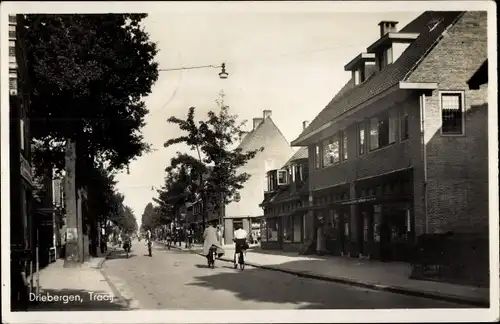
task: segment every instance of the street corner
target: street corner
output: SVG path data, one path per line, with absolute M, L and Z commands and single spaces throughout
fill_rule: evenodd
M 30 307 L 30 311 L 78 311 L 95 310 L 99 311 L 114 310 L 126 310 L 127 306 L 121 299 L 121 298 L 112 292 L 101 290 L 103 291 L 95 291 L 80 289 L 69 289 L 45 289 L 39 293 L 30 293 L 29 297 Z

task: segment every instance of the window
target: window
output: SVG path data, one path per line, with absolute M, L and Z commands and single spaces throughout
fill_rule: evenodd
M 355 85 L 361 84 L 360 83 L 360 70 L 358 69 L 354 71 L 353 72 L 354 81 Z
M 392 64 L 393 62 L 393 50 L 391 45 L 390 47 L 385 50 L 385 61 L 386 65 Z
M 347 135 L 344 131 L 343 136 L 342 149 L 343 159 L 343 160 L 347 160 L 348 158 L 348 140 Z
M 359 155 L 363 155 L 365 152 L 365 125 L 362 123 L 360 123 L 358 128 L 359 132 L 358 143 L 359 147 L 358 148 Z
M 395 110 L 390 113 L 385 113 L 378 116 L 370 119 L 370 150 L 373 150 L 384 147 L 395 142 L 396 138 L 397 130 L 397 115 Z
M 330 138 L 323 141 L 323 167 L 327 167 L 334 164 L 339 162 L 340 160 L 340 151 L 338 135 Z
M 288 172 L 285 168 L 285 170 L 278 170 L 278 186 L 284 185 L 288 184 L 287 180 L 288 176 Z
M 463 98 L 461 93 L 442 93 L 441 96 L 442 129 L 442 134 L 447 135 L 462 135 L 464 132 L 464 123 L 463 104 L 462 100 Z
M 23 150 L 24 152 L 25 146 L 25 123 L 23 119 L 20 119 L 20 144 L 21 150 Z
M 278 218 L 271 218 L 267 220 L 267 241 L 278 241 Z
M 321 168 L 321 162 L 320 147 L 318 143 L 316 146 L 315 144 L 315 168 L 317 169 Z
M 261 241 L 266 242 L 267 242 L 268 235 L 267 234 L 267 224 L 266 219 L 262 219 L 260 225 L 260 235 Z
M 10 94 L 13 95 L 17 95 L 17 79 L 13 78 L 10 78 L 9 81 L 9 86 Z
M 9 15 L 9 23 L 15 23 L 17 22 L 16 17 L 16 15 Z
M 394 109 L 389 112 L 389 144 L 395 143 L 396 141 L 397 134 L 398 128 L 398 114 L 397 110 Z
M 15 56 L 16 54 L 15 47 L 9 46 L 9 56 L 13 57 L 12 56 L 16 57 Z
M 402 116 L 401 121 L 401 141 L 407 140 L 409 137 L 409 118 L 407 113 L 406 113 Z
M 378 148 L 379 146 L 378 137 L 378 120 L 375 116 L 374 118 L 370 119 L 370 150 L 373 150 Z

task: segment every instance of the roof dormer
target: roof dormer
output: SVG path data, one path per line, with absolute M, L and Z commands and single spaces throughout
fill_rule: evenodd
M 386 66 L 393 63 L 419 35 L 418 33 L 403 33 L 397 32 L 396 25 L 399 23 L 395 21 L 382 21 L 379 23 L 380 31 L 380 37 L 377 41 L 367 48 L 367 52 L 375 54 L 376 58 L 376 65 L 378 70 L 382 69 Z
M 361 53 L 347 64 L 344 67 L 345 71 L 351 71 L 352 75 L 355 85 L 357 85 L 363 82 L 367 79 L 373 74 L 376 60 L 376 55 L 372 53 Z

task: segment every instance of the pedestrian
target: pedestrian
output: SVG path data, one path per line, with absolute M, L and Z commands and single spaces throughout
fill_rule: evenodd
M 324 254 L 325 246 L 325 241 L 324 232 L 323 223 L 324 222 L 320 221 L 317 231 L 316 247 L 316 251 L 318 255 L 322 255 Z
M 333 253 L 335 246 L 335 229 L 332 223 L 333 222 L 328 222 L 327 226 L 326 226 L 324 234 L 325 238 L 325 250 L 330 253 Z
M 221 240 L 222 238 L 220 225 L 218 225 L 217 228 L 216 232 L 217 236 L 217 239 L 220 244 L 221 242 Z

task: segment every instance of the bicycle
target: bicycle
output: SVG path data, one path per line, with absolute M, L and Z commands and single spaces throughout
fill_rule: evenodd
M 148 251 L 149 257 L 152 257 L 152 243 L 150 240 L 147 244 L 148 248 Z
M 244 257 L 245 251 L 241 250 L 239 253 L 238 258 L 238 262 L 237 264 L 235 259 L 234 262 L 234 269 L 237 269 L 239 263 L 240 270 L 244 270 L 245 266 L 245 255 Z
M 213 246 L 209 249 L 209 252 L 207 258 L 208 263 L 208 267 L 214 269 L 215 265 L 215 261 L 217 256 L 217 248 Z
M 124 242 L 123 247 L 126 253 L 126 257 L 127 259 L 129 258 L 129 254 L 131 249 L 131 244 L 129 243 L 125 243 Z

